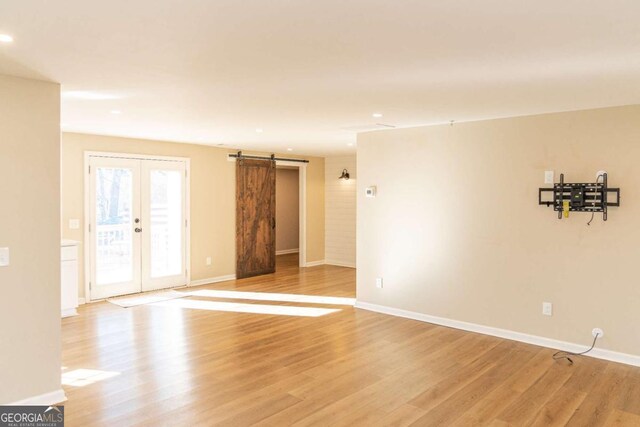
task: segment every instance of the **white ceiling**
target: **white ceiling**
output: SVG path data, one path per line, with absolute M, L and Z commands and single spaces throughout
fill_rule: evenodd
M 63 130 L 210 144 L 241 148 L 323 155 L 354 150 L 355 131 L 381 122 L 401 127 L 640 103 L 640 1 L 636 0 L 394 0 L 108 0 L 6 0 L 0 2 L 0 32 L 14 36 L 13 44 L 0 44 L 0 73 L 62 82 L 63 91 L 87 91 L 116 99 L 88 100 L 63 97 Z M 383 119 L 372 118 L 374 112 L 384 113 Z

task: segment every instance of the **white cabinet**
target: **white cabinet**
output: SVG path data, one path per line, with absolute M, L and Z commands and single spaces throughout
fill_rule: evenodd
M 62 240 L 61 245 L 61 313 L 62 317 L 67 317 L 77 315 L 78 299 L 78 242 L 70 240 Z

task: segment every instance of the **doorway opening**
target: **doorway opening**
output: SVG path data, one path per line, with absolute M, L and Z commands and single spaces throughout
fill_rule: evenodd
M 89 301 L 142 292 L 184 286 L 189 283 L 189 159 L 109 153 L 85 153 L 85 221 L 87 228 L 85 235 L 85 256 L 86 268 L 85 291 Z
M 290 166 L 276 166 L 276 256 L 283 256 L 287 255 L 288 259 L 298 258 L 300 241 L 299 236 L 299 228 L 300 223 L 299 216 L 300 212 L 299 189 L 299 172 L 298 168 Z

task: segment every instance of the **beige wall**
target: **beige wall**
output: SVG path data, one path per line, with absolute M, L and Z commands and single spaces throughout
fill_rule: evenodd
M 306 173 L 307 177 L 306 196 L 307 200 L 306 205 L 306 214 L 307 218 L 306 225 L 306 262 L 324 261 L 325 251 L 325 200 L 324 187 L 325 181 L 324 158 L 313 158 L 314 162 L 313 166 L 309 163 Z
M 299 173 L 297 168 L 293 169 L 277 168 L 276 171 L 276 251 L 281 251 L 299 249 Z
M 640 197 L 640 106 L 614 108 L 438 126 L 365 133 L 358 137 L 358 261 L 357 300 L 575 343 L 590 344 L 592 327 L 601 327 L 606 332 L 598 347 L 640 356 L 640 288 L 638 280 Z M 559 220 L 552 208 L 537 205 L 538 187 L 543 187 L 545 169 L 564 173 L 568 182 L 594 182 L 597 170 L 608 171 L 610 186 L 621 187 L 622 207 L 610 209 L 608 222 L 603 222 L 600 215 L 587 227 L 588 214 L 573 213 L 568 220 Z M 543 300 L 554 303 L 554 315 L 548 318 L 540 313 Z M 364 198 L 364 188 L 377 184 L 378 198 Z M 375 277 L 384 277 L 384 289 L 375 288 Z
M 355 267 L 356 261 L 356 188 L 357 182 L 356 155 L 351 156 L 325 157 L 325 261 L 330 264 Z M 337 179 L 346 167 L 350 175 L 350 180 Z
M 2 199 L 0 213 L 0 247 L 10 247 L 10 266 L 0 268 L 0 405 L 60 390 L 60 226 L 59 170 L 60 142 L 60 88 L 57 84 L 0 76 L 0 192 Z
M 97 151 L 187 157 L 191 159 L 191 280 L 194 281 L 235 274 L 235 163 L 227 160 L 229 150 L 208 146 L 68 133 L 63 133 L 62 138 L 62 227 L 63 237 L 76 240 L 84 241 L 84 211 L 83 164 L 85 151 Z M 318 208 L 324 211 L 324 158 L 308 157 L 307 180 L 307 261 L 323 260 L 324 251 L 324 216 L 317 213 Z M 68 229 L 69 219 L 80 219 L 82 224 L 79 230 Z M 79 296 L 84 298 L 84 270 L 80 271 L 81 282 Z M 206 266 L 206 257 L 212 257 L 212 266 Z M 80 260 L 82 270 L 85 263 Z

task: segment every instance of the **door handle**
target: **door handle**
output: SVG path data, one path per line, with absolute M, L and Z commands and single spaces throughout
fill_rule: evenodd
M 142 231 L 142 229 L 140 228 L 136 228 L 133 230 L 137 233 L 143 232 Z

